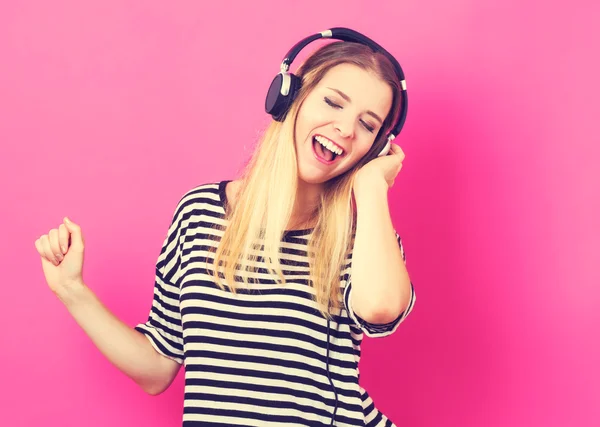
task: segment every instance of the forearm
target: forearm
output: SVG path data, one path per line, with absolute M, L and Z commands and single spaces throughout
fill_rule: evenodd
M 152 346 L 149 340 L 141 333 L 122 322 L 106 307 L 88 287 L 83 285 L 71 287 L 68 294 L 64 294 L 59 296 L 75 320 L 105 357 L 116 367 L 132 379 L 143 389 L 148 393 L 155 394 L 168 386 L 165 381 L 172 380 L 166 370 L 170 361 L 160 360 L 164 359 Z
M 411 291 L 410 280 L 395 233 L 389 210 L 387 195 L 388 187 L 384 180 L 382 185 L 373 185 L 354 189 L 357 211 L 357 226 L 352 258 L 352 307 L 359 316 L 368 322 L 375 323 L 387 323 L 398 317 L 406 308 L 410 300 Z

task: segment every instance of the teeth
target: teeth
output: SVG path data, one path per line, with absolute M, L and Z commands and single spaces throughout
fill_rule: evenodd
M 315 136 L 315 140 L 320 143 L 324 147 L 329 149 L 328 145 L 330 145 L 330 142 L 324 138 L 319 136 Z M 330 151 L 332 151 L 331 148 Z
M 325 138 L 320 136 L 315 136 L 315 140 L 338 156 L 343 154 L 343 150 L 337 147 L 332 143 Z

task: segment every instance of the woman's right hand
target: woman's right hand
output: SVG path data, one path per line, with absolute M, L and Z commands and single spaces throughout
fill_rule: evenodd
M 80 226 L 74 223 L 67 218 L 63 218 L 63 223 L 56 229 L 52 229 L 47 233 L 35 241 L 35 246 L 38 252 L 41 256 L 42 268 L 48 285 L 53 292 L 58 295 L 63 291 L 68 291 L 71 286 L 83 285 L 83 279 L 82 274 L 84 258 L 84 241 Z

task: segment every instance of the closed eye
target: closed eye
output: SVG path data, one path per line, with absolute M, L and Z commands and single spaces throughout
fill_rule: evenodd
M 329 98 L 325 97 L 324 100 L 327 104 L 334 108 L 342 108 L 342 107 L 332 102 Z
M 326 103 L 333 108 L 339 109 L 343 109 L 342 108 L 340 105 L 336 104 L 329 99 L 328 97 L 324 97 L 324 99 L 325 103 Z M 375 132 L 374 131 L 374 127 L 369 125 L 365 122 L 361 120 L 362 125 L 366 128 L 365 129 L 371 133 Z
M 373 127 L 369 125 L 365 122 L 361 120 L 361 122 L 365 128 L 366 129 L 371 133 L 375 132 L 374 131 L 374 127 Z

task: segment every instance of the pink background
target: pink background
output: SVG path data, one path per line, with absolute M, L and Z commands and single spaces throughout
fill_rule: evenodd
M 367 34 L 394 53 L 405 70 L 410 104 L 406 126 L 397 141 L 406 153 L 404 167 L 389 194 L 395 226 L 403 238 L 410 272 L 418 297 L 414 312 L 392 337 L 364 342 L 361 380 L 383 412 L 401 426 L 600 426 L 599 260 L 600 214 L 598 133 L 591 121 L 598 122 L 598 8 L 593 1 L 414 1 L 366 2 L 347 1 L 269 2 L 58 1 L 1 2 L 0 11 L 0 175 L 4 244 L 0 245 L 2 272 L 0 425 L 11 426 L 179 426 L 182 412 L 183 370 L 168 392 L 151 398 L 105 360 L 45 284 L 34 240 L 58 225 L 66 214 L 82 225 L 86 241 L 85 281 L 116 315 L 131 326 L 146 319 L 151 302 L 154 265 L 174 209 L 182 194 L 198 184 L 234 178 L 269 118 L 263 111 L 265 93 L 286 51 L 304 36 L 334 26 L 347 26 Z

